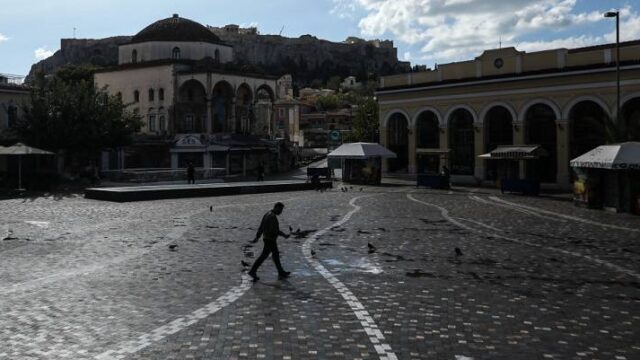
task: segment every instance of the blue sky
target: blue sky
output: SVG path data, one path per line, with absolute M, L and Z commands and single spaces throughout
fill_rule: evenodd
M 623 40 L 640 39 L 640 1 L 636 0 L 267 0 L 0 0 L 0 73 L 25 75 L 38 59 L 58 50 L 61 38 L 71 38 L 76 27 L 76 38 L 100 38 L 119 35 L 133 35 L 150 23 L 176 13 L 204 24 L 219 26 L 231 23 L 243 25 L 257 25 L 262 34 L 277 34 L 284 25 L 283 35 L 293 37 L 308 34 L 334 41 L 341 41 L 350 36 L 390 39 L 394 41 L 401 59 L 409 60 L 414 64 L 432 64 L 471 59 L 486 49 L 497 47 L 502 39 L 502 46 L 516 46 L 519 50 L 532 51 L 550 48 L 586 46 L 614 41 L 615 22 L 601 17 L 602 12 L 615 8 L 622 9 L 621 34 Z

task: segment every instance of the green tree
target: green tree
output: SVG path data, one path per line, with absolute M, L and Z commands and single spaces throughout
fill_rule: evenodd
M 348 142 L 373 142 L 377 131 L 378 131 L 378 105 L 375 99 L 369 96 L 358 96 L 360 95 L 350 93 L 349 99 L 352 103 L 357 105 L 357 111 L 354 118 L 351 131 L 345 141 Z
M 342 104 L 342 99 L 339 95 L 333 94 L 322 96 L 316 100 L 316 106 L 319 111 L 323 111 L 334 110 L 340 108 Z
M 17 131 L 20 137 L 30 145 L 56 152 L 64 151 L 67 156 L 82 163 L 96 159 L 101 149 L 129 145 L 134 134 L 142 125 L 138 116 L 129 111 L 119 96 L 109 95 L 104 88 L 99 90 L 95 85 L 93 79 L 93 67 L 64 67 L 50 77 L 39 74 L 32 86 L 30 107 L 25 107 L 25 114 L 17 125 Z

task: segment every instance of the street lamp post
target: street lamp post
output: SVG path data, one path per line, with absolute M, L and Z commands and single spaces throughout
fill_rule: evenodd
M 623 128 L 624 124 L 620 123 L 620 60 L 619 37 L 619 11 L 609 11 L 604 14 L 604 17 L 609 18 L 615 17 L 616 21 L 616 117 L 615 121 L 618 128 Z M 625 135 L 622 131 L 620 135 Z

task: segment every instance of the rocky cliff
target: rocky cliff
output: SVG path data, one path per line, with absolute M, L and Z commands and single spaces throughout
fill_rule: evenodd
M 410 63 L 398 61 L 397 50 L 390 41 L 367 41 L 352 37 L 341 43 L 331 42 L 307 35 L 296 38 L 288 38 L 277 35 L 260 35 L 255 28 L 243 29 L 233 25 L 229 25 L 221 28 L 209 27 L 209 29 L 234 48 L 234 62 L 238 64 L 249 64 L 262 68 L 265 72 L 277 75 L 292 74 L 295 83 L 300 86 L 306 86 L 316 79 L 323 81 L 334 75 L 345 77 L 351 75 L 357 76 L 359 80 L 376 76 L 410 71 Z M 65 65 L 92 64 L 98 66 L 116 65 L 118 61 L 118 46 L 129 41 L 131 36 L 120 36 L 101 39 L 61 39 L 61 48 L 52 56 L 33 65 L 27 79 L 32 79 L 37 70 L 48 74 Z

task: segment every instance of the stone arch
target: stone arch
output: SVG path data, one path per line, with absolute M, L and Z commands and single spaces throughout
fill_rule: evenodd
M 214 86 L 211 93 L 212 108 L 213 112 L 212 121 L 213 122 L 212 127 L 214 133 L 225 132 L 230 132 L 233 128 L 233 119 L 231 119 L 233 99 L 235 92 L 232 85 L 228 82 L 224 80 L 217 82 Z
M 516 112 L 504 102 L 494 102 L 483 109 L 480 120 L 483 124 L 483 131 L 484 151 L 488 153 L 494 150 L 501 145 L 510 145 L 514 143 L 513 132 L 513 124 L 516 119 Z M 518 172 L 516 162 L 509 161 L 500 163 L 496 161 L 489 160 L 484 162 L 486 175 L 485 176 L 487 180 L 497 180 L 501 178 L 509 177 Z
M 421 108 L 413 119 L 413 129 L 415 130 L 416 142 L 416 148 L 440 148 L 440 128 L 442 125 L 442 119 L 436 109 L 428 107 L 424 108 Z
M 624 101 L 621 101 L 621 107 L 620 111 L 621 117 L 625 122 L 625 125 L 621 128 L 626 131 L 623 135 L 625 136 L 624 141 L 640 141 L 640 92 L 632 95 L 625 97 Z
M 543 98 L 537 98 L 529 101 L 522 106 L 518 114 L 517 123 L 523 124 L 526 117 L 527 111 L 533 106 L 537 104 L 543 104 L 548 106 L 555 114 L 556 122 L 562 120 L 562 114 L 559 106 L 554 102 L 550 100 Z
M 410 125 L 410 121 L 411 117 L 409 115 L 405 110 L 401 109 L 394 109 L 389 111 L 388 111 L 386 116 L 383 119 L 383 120 L 382 124 L 383 128 L 387 128 L 390 118 L 397 113 L 401 114 L 402 115 L 407 119 L 408 119 L 408 128 Z
M 599 97 L 595 96 L 580 96 L 575 98 L 568 102 L 564 108 L 561 119 L 565 120 L 569 119 L 570 113 L 573 108 L 578 104 L 585 101 L 590 101 L 600 106 L 604 111 L 609 118 L 611 118 L 613 113 L 610 110 L 610 107 L 606 103 L 606 102 Z
M 434 107 L 429 106 L 425 106 L 420 108 L 416 111 L 414 116 L 410 125 L 411 128 L 415 128 L 418 119 L 421 114 L 428 111 L 434 113 L 438 121 L 438 123 L 440 127 L 444 127 L 445 126 L 445 122 L 439 110 Z
M 205 128 L 205 123 L 207 116 L 207 102 L 205 86 L 199 81 L 194 79 L 190 79 L 181 84 L 178 90 L 178 100 L 175 106 L 176 122 L 177 133 L 185 133 L 204 132 Z
M 606 107 L 589 97 L 583 97 L 582 101 L 572 101 L 571 106 L 565 116 L 568 121 L 569 139 L 569 155 L 570 159 L 577 157 L 598 146 L 606 143 L 607 136 L 606 129 L 610 116 Z
M 474 123 L 477 123 L 477 117 L 471 108 L 465 105 L 451 106 L 450 112 L 448 111 L 446 119 L 449 130 L 449 146 L 451 149 L 451 173 L 459 175 L 474 175 L 475 167 L 475 144 Z
M 391 172 L 407 172 L 409 163 L 408 158 L 409 147 L 408 134 L 408 130 L 410 119 L 403 112 L 395 111 L 388 117 L 387 138 L 387 147 L 397 155 L 397 157 L 388 160 L 389 170 Z
M 481 124 L 485 124 L 485 120 L 488 112 L 494 108 L 494 107 L 499 106 L 505 108 L 511 115 L 513 122 L 517 121 L 518 117 L 517 113 L 512 105 L 506 102 L 502 101 L 494 101 L 484 106 L 480 114 L 478 121 Z
M 447 127 L 450 127 L 449 121 L 451 116 L 456 110 L 463 109 L 467 111 L 472 115 L 474 124 L 477 124 L 479 120 L 476 111 L 471 107 L 467 105 L 463 104 L 456 104 L 458 105 L 454 105 L 450 106 L 445 115 L 443 119 L 445 123 L 443 124 Z
M 254 96 L 251 87 L 245 83 L 241 83 L 237 88 L 235 94 L 236 101 L 235 102 L 235 132 L 240 133 L 249 134 L 254 118 L 253 100 Z
M 556 182 L 556 178 L 558 169 L 557 162 L 557 136 L 556 123 L 559 121 L 558 116 L 559 112 L 546 102 L 536 102 L 527 107 L 522 117 L 523 121 L 524 140 L 526 144 L 535 145 L 539 145 L 546 150 L 549 155 L 546 157 L 542 157 L 534 163 L 526 165 L 527 178 L 537 178 L 544 182 Z
M 259 86 L 258 86 L 256 90 L 255 91 L 256 96 L 255 94 L 256 101 L 257 101 L 261 99 L 265 99 L 264 96 L 265 93 L 268 94 L 269 100 L 272 102 L 276 101 L 275 100 L 275 93 L 273 89 L 268 85 L 267 84 L 263 84 Z

